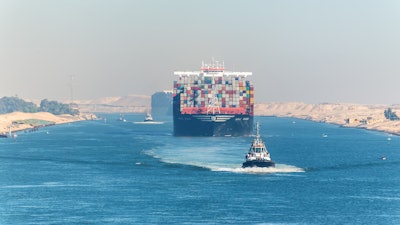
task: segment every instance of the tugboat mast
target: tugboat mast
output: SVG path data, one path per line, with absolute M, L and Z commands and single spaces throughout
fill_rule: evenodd
M 260 131 L 260 125 L 258 121 L 256 124 L 256 135 L 255 144 L 260 144 L 264 142 L 261 140 Z

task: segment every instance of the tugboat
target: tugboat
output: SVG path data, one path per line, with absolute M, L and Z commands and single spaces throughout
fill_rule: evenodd
M 152 122 L 153 120 L 153 119 L 150 113 L 147 113 L 145 118 L 144 121 L 145 122 Z
M 141 122 L 134 122 L 134 124 L 162 124 L 165 122 L 159 121 L 154 121 L 154 120 L 149 112 L 148 114 L 147 112 L 145 119 Z
M 251 146 L 248 153 L 246 155 L 246 161 L 242 164 L 242 168 L 251 167 L 275 167 L 275 162 L 271 161 L 270 154 L 261 138 L 260 133 L 260 127 L 258 122 L 257 121 L 256 128 L 256 137 L 255 137 Z

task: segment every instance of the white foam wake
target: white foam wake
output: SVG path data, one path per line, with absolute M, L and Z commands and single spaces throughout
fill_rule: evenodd
M 221 171 L 239 173 L 292 173 L 305 172 L 305 170 L 301 168 L 289 165 L 283 164 L 276 164 L 275 167 L 268 167 L 264 168 L 260 167 L 249 167 L 245 168 L 239 167 L 232 168 L 228 167 L 213 168 L 209 168 L 213 171 Z
M 178 151 L 164 152 L 157 154 L 153 151 L 143 151 L 148 155 L 158 159 L 162 162 L 170 164 L 177 164 L 193 166 L 208 169 L 212 171 L 217 171 L 239 173 L 294 173 L 305 172 L 305 170 L 301 168 L 295 166 L 283 164 L 276 164 L 275 167 L 269 167 L 265 168 L 255 167 L 242 168 L 241 164 L 237 164 L 236 159 L 218 157 L 214 151 L 211 155 L 209 150 L 208 153 L 204 153 L 204 149 L 201 151 L 194 151 L 186 152 Z M 226 162 L 222 163 L 222 159 L 226 159 Z M 202 154 L 197 153 L 202 151 Z M 195 153 L 194 156 L 190 153 Z M 218 153 L 220 151 L 215 151 Z

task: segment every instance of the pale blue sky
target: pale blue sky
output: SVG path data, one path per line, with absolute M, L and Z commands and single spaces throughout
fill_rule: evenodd
M 212 57 L 225 62 L 226 69 L 253 73 L 256 102 L 276 102 L 299 101 L 308 103 L 337 102 L 388 104 L 400 103 L 400 1 L 336 0 L 329 1 L 315 0 L 274 0 L 252 0 L 246 1 L 224 0 L 145 0 L 141 1 L 115 0 L 104 1 L 96 0 L 36 0 L 0 0 L 0 96 L 19 96 L 25 98 L 69 99 L 69 76 L 74 75 L 74 99 L 88 99 L 107 96 L 121 96 L 131 94 L 141 94 L 150 95 L 154 92 L 172 88 L 173 70 L 198 70 L 202 60 L 210 61 Z

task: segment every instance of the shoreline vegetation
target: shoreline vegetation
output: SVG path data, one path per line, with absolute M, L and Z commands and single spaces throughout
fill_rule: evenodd
M 42 127 L 65 123 L 67 123 L 91 119 L 96 119 L 96 115 L 89 113 L 80 113 L 76 104 L 72 103 L 67 104 L 55 101 L 50 101 L 46 99 L 41 100 L 39 105 L 30 101 L 26 101 L 17 97 L 5 97 L 7 96 L 0 98 L 0 137 L 16 137 L 16 132 L 24 130 L 25 131 L 35 131 Z
M 13 133 L 26 130 L 36 130 L 42 127 L 53 125 L 75 122 L 86 120 L 91 120 L 96 119 L 96 115 L 89 113 L 85 113 L 73 116 L 68 114 L 56 115 L 46 112 L 27 113 L 23 112 L 11 112 L 13 113 L 0 114 L 0 134 L 5 135 L 9 134 L 11 132 Z

